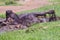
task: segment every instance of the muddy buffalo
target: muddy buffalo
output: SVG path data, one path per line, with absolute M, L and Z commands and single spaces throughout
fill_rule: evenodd
M 50 10 L 46 12 L 35 12 L 22 14 L 18 15 L 16 14 L 11 10 L 7 10 L 6 13 L 6 18 L 5 22 L 7 22 L 7 24 L 13 24 L 11 25 L 16 24 L 22 24 L 23 26 L 27 26 L 28 27 L 36 23 L 43 22 L 47 22 L 56 20 L 55 10 L 54 12 L 54 10 Z M 49 16 L 49 17 L 48 19 L 46 14 L 50 15 Z

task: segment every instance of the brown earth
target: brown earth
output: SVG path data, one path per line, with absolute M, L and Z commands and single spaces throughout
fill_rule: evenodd
M 39 7 L 46 6 L 48 4 L 50 4 L 48 0 L 31 0 L 27 2 L 22 6 L 0 6 L 0 13 L 3 13 L 7 10 L 13 10 L 15 12 L 21 12 L 22 11 L 34 9 Z

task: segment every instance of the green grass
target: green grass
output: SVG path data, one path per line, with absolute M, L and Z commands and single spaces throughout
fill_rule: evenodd
M 55 2 L 60 2 L 60 0 L 50 0 L 48 1 Z
M 0 6 L 22 6 L 24 4 L 19 4 L 14 0 L 0 0 Z M 12 3 L 11 4 L 11 2 L 12 2 Z
M 0 16 L 0 18 L 5 18 L 6 17 L 5 14 L 1 13 Z
M 17 30 L 12 32 L 8 32 L 0 35 L 0 40 L 60 40 L 60 21 L 58 21 L 56 22 L 44 23 L 42 23 L 34 25 L 27 29 L 22 30 L 18 30 L 17 32 Z M 48 28 L 45 28 L 46 27 Z
M 3 2 L 7 0 L 5 0 L 0 0 L 0 2 Z
M 5 1 L 12 1 L 12 0 L 0 0 L 0 2 L 5 2 Z M 14 1 L 14 0 L 13 1 Z

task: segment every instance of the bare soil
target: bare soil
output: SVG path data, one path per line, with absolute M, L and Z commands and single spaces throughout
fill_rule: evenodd
M 31 0 L 25 3 L 23 4 L 25 5 L 19 6 L 0 6 L 0 13 L 3 13 L 7 10 L 13 10 L 15 12 L 21 12 L 22 11 L 34 9 L 40 7 L 50 4 L 48 0 Z

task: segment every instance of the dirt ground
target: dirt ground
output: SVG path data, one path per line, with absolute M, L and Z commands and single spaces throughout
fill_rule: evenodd
M 29 10 L 40 7 L 45 6 L 45 5 L 50 4 L 48 0 L 31 0 L 27 2 L 22 6 L 0 6 L 0 13 L 3 13 L 7 10 L 13 10 L 15 12 L 20 12 L 25 10 Z

